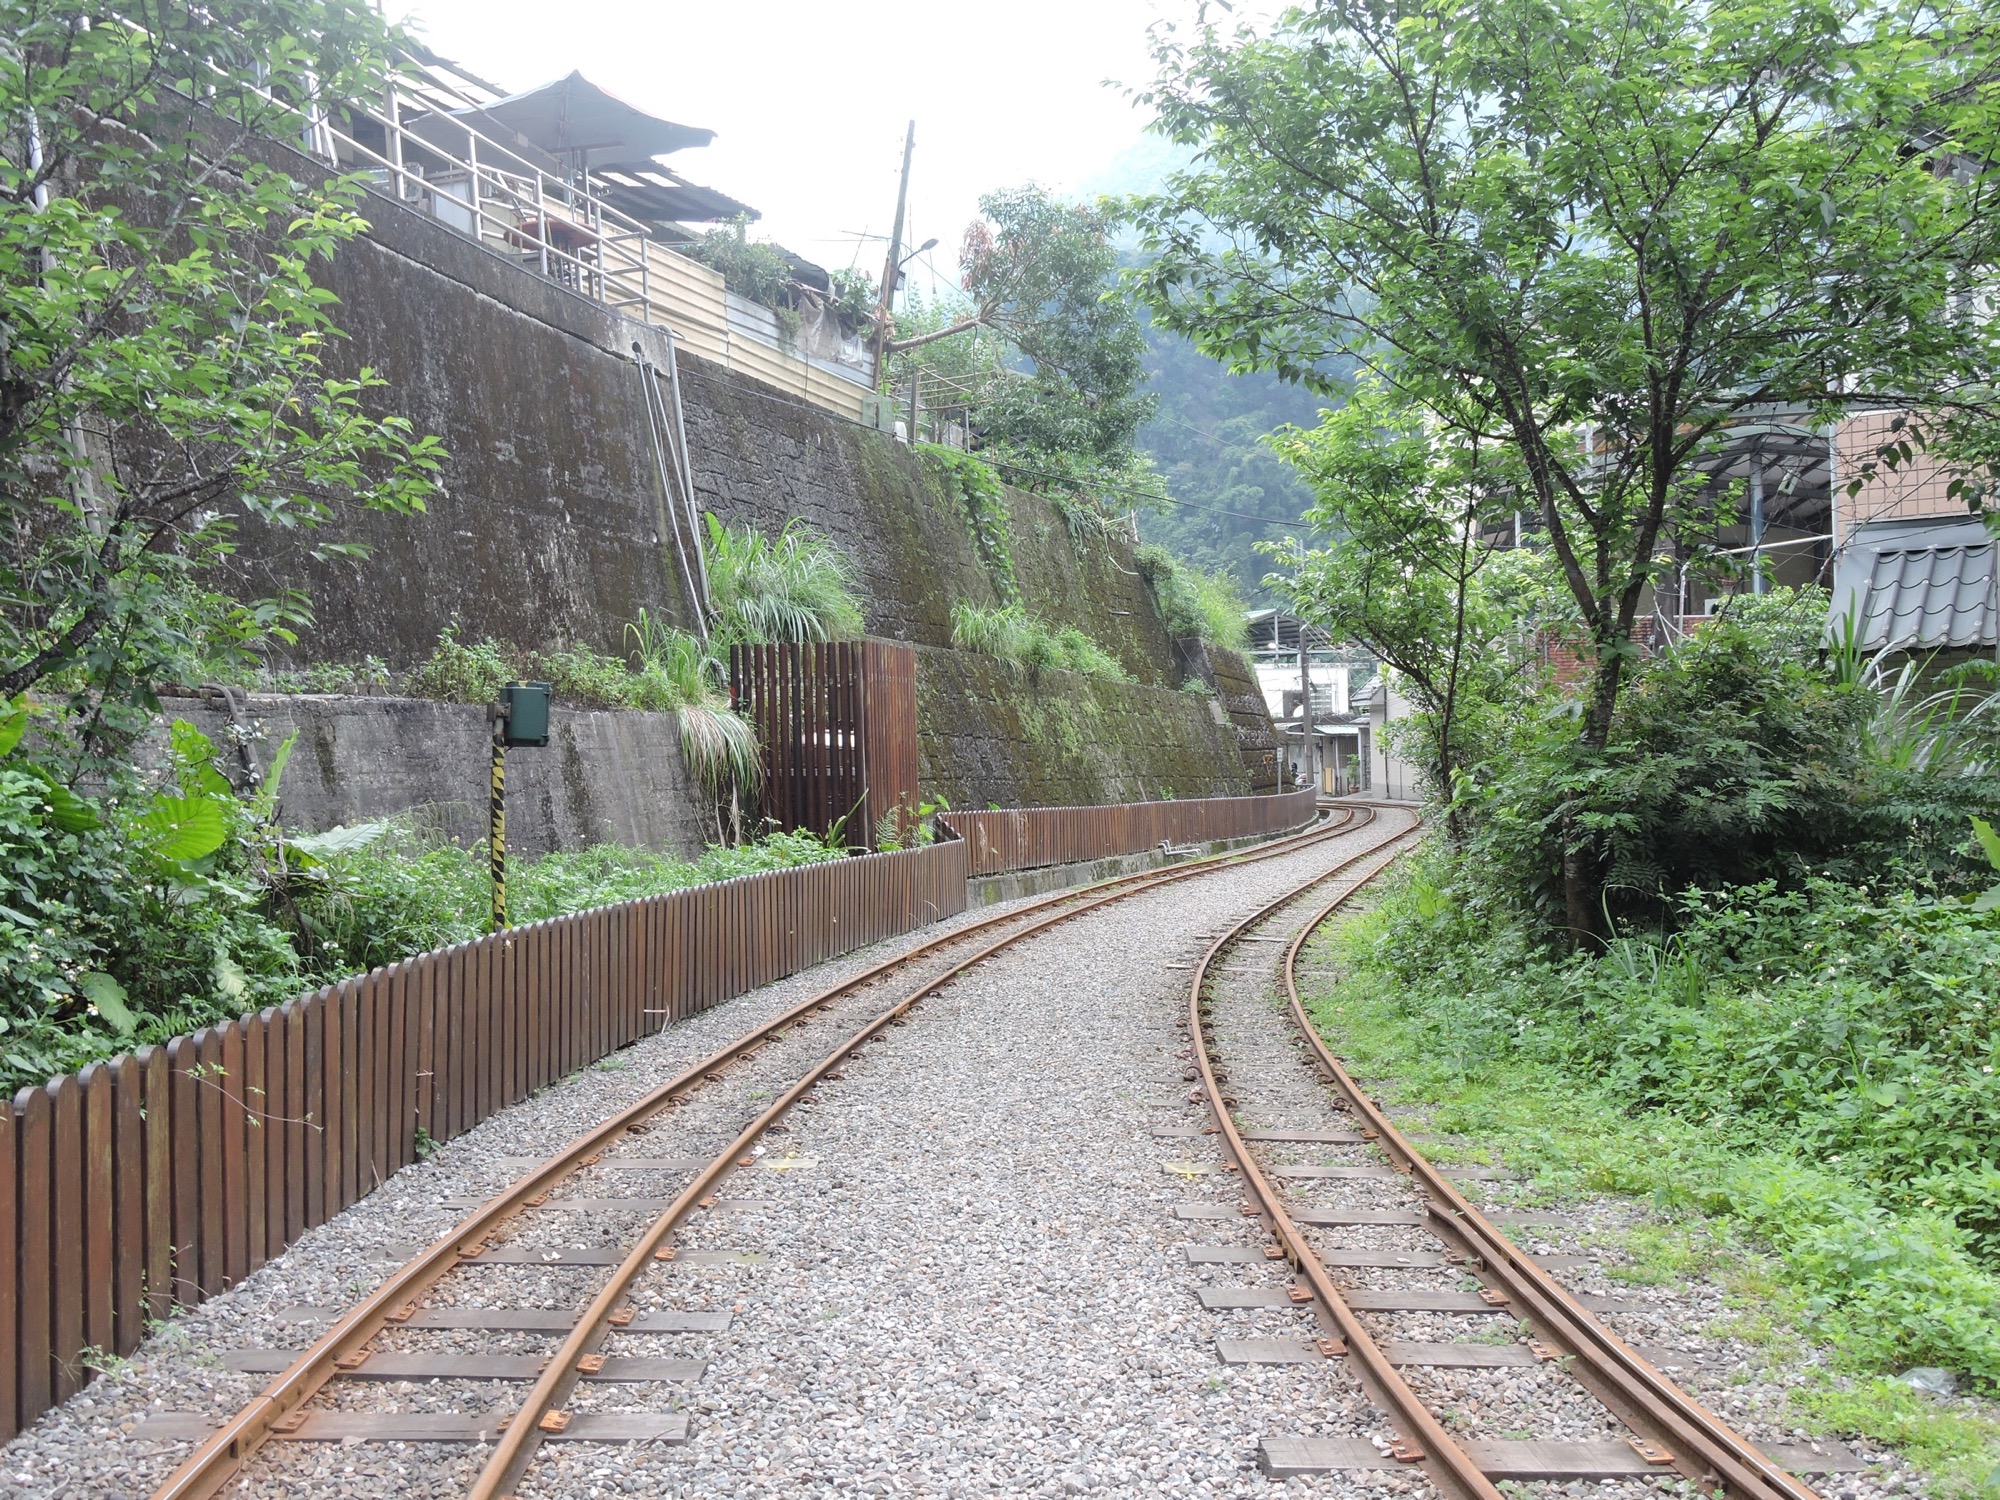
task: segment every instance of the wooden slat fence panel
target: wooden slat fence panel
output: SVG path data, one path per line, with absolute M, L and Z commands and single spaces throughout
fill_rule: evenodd
M 1300 826 L 1313 816 L 1316 793 L 1309 789 L 1275 795 L 1184 800 L 1085 807 L 1057 807 L 945 813 L 938 818 L 966 842 L 970 874 L 978 876 L 1145 851 L 1165 842 L 1182 845 L 1270 834 Z
M 731 653 L 731 689 L 737 707 L 754 726 L 763 749 L 764 783 L 759 811 L 777 828 L 825 833 L 842 820 L 850 847 L 874 847 L 876 826 L 891 812 L 913 817 L 917 804 L 916 655 L 905 642 L 868 641 L 734 647 Z
M 444 1142 L 506 1106 L 666 1024 L 823 959 L 966 909 L 967 846 L 953 838 L 929 847 L 748 876 L 549 921 L 408 960 L 292 1002 L 0 1099 L 0 1440 L 13 1435 L 90 1376 L 91 1351 L 130 1353 L 148 1321 L 222 1290 L 417 1158 L 420 1139 Z M 853 697 L 826 703 L 818 721 L 828 737 L 860 733 Z M 859 648 L 827 649 L 818 667 L 824 674 L 864 659 Z M 829 807 L 855 784 L 827 777 L 813 795 Z

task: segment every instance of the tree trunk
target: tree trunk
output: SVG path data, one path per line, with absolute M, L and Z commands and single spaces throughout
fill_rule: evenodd
M 1573 951 L 1602 952 L 1605 944 L 1602 922 L 1602 888 L 1593 851 L 1582 846 L 1572 807 L 1565 807 L 1558 824 L 1562 850 L 1561 871 L 1567 936 Z M 1589 704 L 1580 741 L 1586 758 L 1593 758 L 1607 746 L 1623 671 L 1623 659 L 1599 641 Z

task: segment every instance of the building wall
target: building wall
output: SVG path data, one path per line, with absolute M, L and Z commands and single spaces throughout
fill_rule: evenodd
M 1885 411 L 1859 414 L 1840 421 L 1834 437 L 1837 456 L 1834 503 L 1836 541 L 1842 541 L 1854 526 L 1874 520 L 1914 517 L 1963 518 L 1967 513 L 1965 502 L 1947 495 L 1950 478 L 1931 457 L 1918 450 L 1910 461 L 1892 469 L 1883 464 L 1851 498 L 1844 488 L 1881 447 L 1897 438 L 1892 426 L 1901 414 Z

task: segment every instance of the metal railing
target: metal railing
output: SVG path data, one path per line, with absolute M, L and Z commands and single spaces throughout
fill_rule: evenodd
M 856 415 L 871 388 L 867 376 L 788 346 L 779 334 L 765 332 L 754 318 L 731 315 L 730 297 L 718 273 L 662 244 L 652 229 L 610 203 L 586 167 L 572 172 L 507 144 L 476 124 L 488 105 L 456 89 L 414 59 L 404 58 L 413 92 L 392 81 L 379 107 L 354 101 L 337 117 L 316 109 L 301 118 L 300 147 L 344 171 L 362 174 L 381 194 L 453 228 L 496 255 L 638 321 L 665 327 L 703 356 L 729 364 L 737 346 L 751 346 L 744 367 L 845 415 Z

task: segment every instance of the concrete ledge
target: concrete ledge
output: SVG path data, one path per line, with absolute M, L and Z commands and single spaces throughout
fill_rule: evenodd
M 1061 865 L 1038 867 L 971 879 L 968 883 L 968 909 L 978 909 L 989 905 L 1037 895 L 1184 862 L 1181 858 L 1170 858 L 1156 848 L 1144 852 Z M 1286 837 L 1309 825 L 1301 825 L 1297 828 L 1198 845 L 1199 856 L 1224 853 Z

